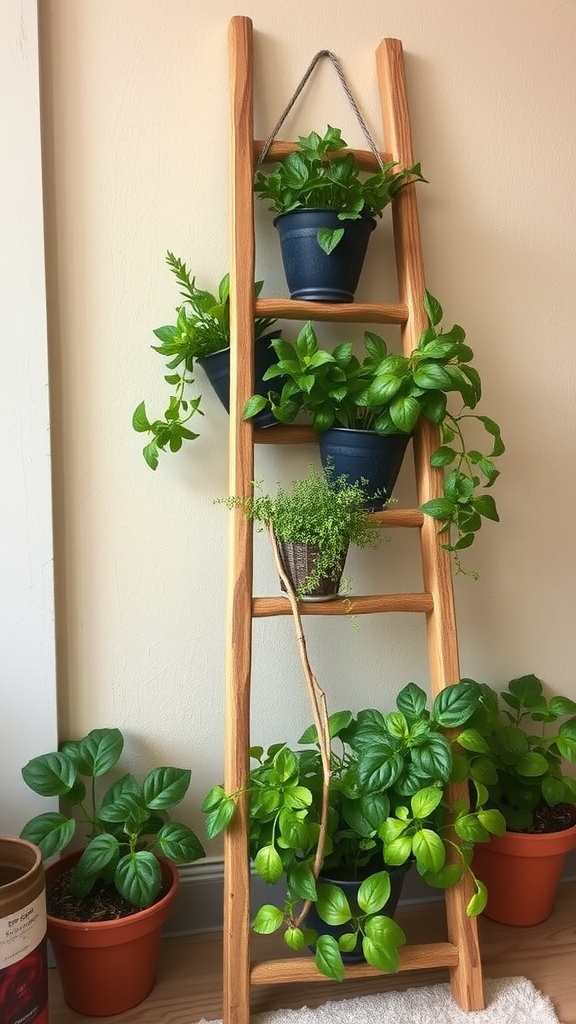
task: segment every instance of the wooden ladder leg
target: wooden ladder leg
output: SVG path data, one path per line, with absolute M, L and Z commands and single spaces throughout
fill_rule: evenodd
M 252 425 L 242 421 L 242 409 L 253 388 L 254 294 L 253 157 L 253 68 L 252 21 L 238 15 L 230 22 L 229 41 L 231 108 L 230 145 L 231 183 L 230 202 L 230 321 L 231 343 L 229 452 L 229 495 L 248 494 L 254 474 L 254 459 Z M 225 785 L 227 793 L 245 789 L 249 778 L 251 645 L 252 637 L 252 526 L 241 508 L 230 512 L 226 630 L 226 740 Z M 224 1024 L 250 1024 L 250 892 L 248 800 L 246 794 L 239 799 L 234 825 L 225 832 L 225 853 L 223 1001 Z
M 457 634 L 450 555 L 439 547 L 434 519 L 425 515 L 420 534 L 424 589 L 433 597 L 433 610 L 427 614 L 427 639 L 432 693 L 436 694 L 447 685 L 456 683 L 460 677 Z M 392 206 L 399 298 L 408 308 L 408 319 L 402 331 L 403 348 L 407 356 L 417 346 L 420 335 L 427 325 L 423 305 L 425 289 L 422 249 L 415 186 L 405 189 Z M 466 1011 L 484 1009 L 483 981 L 476 919 L 466 916 L 466 906 L 472 893 L 470 880 L 467 872 L 461 883 L 446 892 L 446 909 L 449 939 L 458 947 L 458 964 L 450 968 L 452 994 L 460 1007 Z M 387 147 L 401 166 L 410 167 L 414 164 L 402 45 L 399 40 L 385 38 L 379 46 L 376 56 L 384 135 Z M 414 446 L 418 504 L 442 495 L 442 472 L 430 466 L 430 457 L 439 444 L 438 428 L 425 420 L 415 433 Z M 449 793 L 449 800 L 467 799 L 466 786 L 453 786 Z

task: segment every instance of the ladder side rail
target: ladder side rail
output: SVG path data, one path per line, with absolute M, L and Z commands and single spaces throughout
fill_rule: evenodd
M 434 694 L 460 679 L 456 620 L 453 591 L 451 557 L 439 546 L 435 521 L 427 516 L 420 533 L 424 588 L 433 595 L 434 607 L 426 616 L 431 685 Z M 393 223 L 400 302 L 408 304 L 408 320 L 402 331 L 404 351 L 408 355 L 417 344 L 421 333 L 427 326 L 423 305 L 425 287 L 423 261 L 416 192 L 415 186 L 406 188 L 393 205 Z M 448 938 L 459 948 L 459 963 L 450 969 L 452 994 L 461 1007 L 466 1011 L 484 1009 L 482 972 L 476 919 L 467 917 L 466 907 L 473 891 L 470 875 L 466 872 L 462 882 L 445 892 Z M 376 56 L 384 135 L 395 159 L 405 167 L 413 164 L 411 134 L 402 46 L 399 40 L 385 38 L 378 48 Z M 416 432 L 414 446 L 418 504 L 442 494 L 442 472 L 430 466 L 430 457 L 439 444 L 439 428 L 425 420 Z M 468 800 L 466 783 L 452 786 L 449 793 L 449 801 Z
M 248 494 L 254 475 L 254 455 L 251 424 L 242 421 L 242 408 L 254 389 L 253 351 L 254 339 L 254 276 L 255 254 L 253 204 L 253 43 L 252 21 L 247 17 L 238 16 L 231 19 L 229 33 L 230 86 L 230 303 L 231 354 L 230 363 L 229 470 L 229 494 Z M 229 512 L 227 597 L 226 616 L 225 760 L 225 785 L 228 792 L 245 789 L 249 777 L 251 648 L 252 638 L 253 528 L 241 508 Z M 248 797 L 246 793 L 239 800 L 234 822 L 224 833 L 225 870 L 224 875 L 223 994 L 224 1024 L 250 1024 L 250 887 Z

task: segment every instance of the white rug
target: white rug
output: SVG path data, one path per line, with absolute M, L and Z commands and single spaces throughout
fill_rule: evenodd
M 549 999 L 541 994 L 527 978 L 485 979 L 485 993 L 487 1008 L 483 1011 L 465 1013 L 454 1003 L 448 983 L 358 998 L 330 1002 L 314 1009 L 306 1007 L 299 1010 L 277 1010 L 254 1015 L 251 1024 L 561 1024 Z M 209 1024 L 204 1020 L 198 1024 Z

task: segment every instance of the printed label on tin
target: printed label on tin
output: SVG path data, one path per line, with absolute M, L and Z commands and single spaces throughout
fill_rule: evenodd
M 0 1024 L 48 1024 L 48 996 L 45 895 L 43 893 L 25 907 L 0 919 Z

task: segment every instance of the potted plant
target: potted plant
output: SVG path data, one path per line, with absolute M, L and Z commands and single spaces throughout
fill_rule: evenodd
M 329 978 L 343 979 L 345 960 L 362 959 L 385 972 L 398 970 L 398 950 L 406 938 L 392 917 L 404 872 L 411 863 L 431 886 L 452 887 L 468 872 L 472 845 L 505 828 L 501 813 L 483 809 L 481 791 L 475 811 L 459 805 L 454 818 L 448 812 L 444 794 L 450 779 L 466 780 L 469 756 L 458 744 L 478 703 L 475 687 L 464 682 L 445 688 L 427 709 L 427 694 L 413 682 L 398 693 L 395 711 L 385 713 L 371 708 L 354 715 L 347 710 L 330 715 L 328 761 L 315 725 L 305 731 L 295 750 L 282 743 L 250 749 L 255 763 L 249 777 L 250 851 L 256 873 L 267 883 L 286 882 L 286 897 L 282 907 L 266 904 L 258 909 L 253 925 L 256 932 L 271 933 L 285 926 L 284 939 L 291 949 L 313 946 L 318 969 Z M 211 838 L 223 831 L 234 817 L 239 793 L 226 793 L 221 785 L 209 791 L 202 806 L 206 816 L 206 832 Z M 475 891 L 468 905 L 468 914 L 481 913 L 486 896 L 483 884 L 474 878 Z M 355 892 L 350 895 L 349 883 L 355 883 Z
M 143 449 L 144 458 L 151 469 L 157 469 L 160 450 L 179 451 L 184 440 L 192 440 L 198 437 L 187 425 L 195 414 L 203 415 L 200 395 L 189 397 L 189 388 L 196 382 L 193 376 L 195 361 L 201 366 L 225 408 L 229 409 L 230 359 L 229 290 L 229 274 L 225 275 L 219 285 L 217 296 L 197 287 L 184 262 L 168 251 L 166 261 L 182 289 L 181 295 L 185 301 L 176 308 L 176 323 L 158 328 L 153 332 L 160 341 L 153 349 L 169 360 L 166 366 L 170 373 L 163 378 L 173 389 L 163 419 L 149 420 L 144 401 L 134 411 L 132 425 L 137 432 L 152 434 L 152 439 Z M 263 392 L 262 376 L 274 360 L 274 354 L 270 347 L 270 340 L 281 332 L 270 332 L 270 328 L 276 321 L 272 318 L 256 318 L 254 325 L 255 342 L 254 359 L 256 389 Z M 267 412 L 255 419 L 255 426 L 264 427 L 275 421 Z M 255 283 L 255 293 L 259 294 L 263 285 L 262 281 Z
M 340 302 L 353 302 L 370 235 L 383 211 L 410 183 L 423 180 L 420 165 L 398 169 L 394 162 L 383 163 L 377 172 L 368 176 L 364 175 L 353 152 L 342 153 L 347 144 L 342 138 L 340 129 L 329 126 L 322 137 L 315 131 L 298 139 L 297 148 L 269 172 L 257 171 L 255 178 L 254 190 L 259 199 L 270 201 L 270 209 L 279 215 L 273 221 L 279 233 L 283 262 L 291 298 Z
M 256 482 L 256 493 L 252 496 L 236 496 L 220 500 L 230 508 L 241 507 L 249 519 L 272 531 L 278 548 L 282 564 L 299 598 L 303 600 L 325 600 L 337 597 L 349 544 L 362 548 L 378 546 L 382 538 L 378 525 L 371 520 L 364 507 L 365 495 L 361 485 L 323 472 L 310 465 L 308 476 L 294 481 L 287 487 L 279 484 L 275 495 L 263 493 L 261 481 Z
M 150 771 L 140 784 L 131 773 L 116 777 L 101 791 L 105 778 L 117 765 L 125 743 L 119 728 L 94 729 L 79 741 L 65 742 L 58 751 L 35 757 L 21 770 L 25 783 L 37 794 L 59 798 L 68 812 L 48 812 L 32 818 L 24 827 L 20 836 L 37 845 L 46 860 L 63 851 L 74 839 L 81 824 L 87 833 L 82 850 L 65 856 L 47 868 L 48 933 L 55 955 L 67 1004 L 79 1012 L 97 1016 L 116 1014 L 136 1005 L 147 996 L 154 984 L 161 927 L 168 915 L 179 883 L 175 864 L 188 863 L 205 855 L 200 841 L 187 825 L 168 820 L 167 811 L 181 801 L 190 785 L 190 770 L 164 766 Z
M 304 325 L 294 345 L 280 338 L 271 342 L 278 359 L 264 375 L 267 382 L 282 378 L 282 388 L 249 398 L 243 413 L 248 419 L 268 407 L 280 423 L 291 423 L 303 412 L 307 412 L 320 436 L 321 459 L 325 465 L 330 458 L 336 475 L 346 475 L 351 482 L 364 478 L 370 498 L 366 505 L 375 511 L 389 501 L 409 439 L 422 416 L 439 426 L 442 443 L 432 457 L 432 465 L 445 469 L 443 497 L 426 502 L 421 509 L 441 522 L 440 535 L 445 538 L 444 548 L 454 553 L 458 572 L 462 571 L 458 552 L 471 545 L 485 518 L 498 521 L 498 512 L 492 495 L 478 492 L 493 485 L 499 474 L 493 460 L 505 451 L 498 424 L 486 416 L 473 412 L 481 395 L 481 378 L 472 364 L 473 351 L 465 342 L 466 334 L 459 324 L 444 332 L 441 326 L 443 311 L 437 300 L 427 292 L 424 299 L 428 325 L 410 356 L 391 354 L 382 338 L 368 331 L 364 336 L 365 358 L 360 362 L 350 341 L 329 351 L 320 347 L 311 322 Z M 467 445 L 463 432 L 469 419 L 478 421 L 490 438 L 490 450 L 484 453 Z M 463 408 L 453 413 L 447 408 L 447 396 L 453 392 L 460 396 Z
M 489 895 L 486 915 L 505 924 L 530 925 L 546 919 L 552 911 L 567 851 L 576 848 L 576 779 L 564 772 L 564 763 L 576 763 L 576 702 L 564 696 L 545 697 L 541 680 L 530 673 L 510 681 L 501 693 L 484 683 L 478 684 L 479 708 L 474 717 L 473 754 L 471 762 L 471 774 L 488 806 L 500 810 L 508 824 L 506 833 L 477 848 L 474 855 L 475 872 L 488 884 Z

